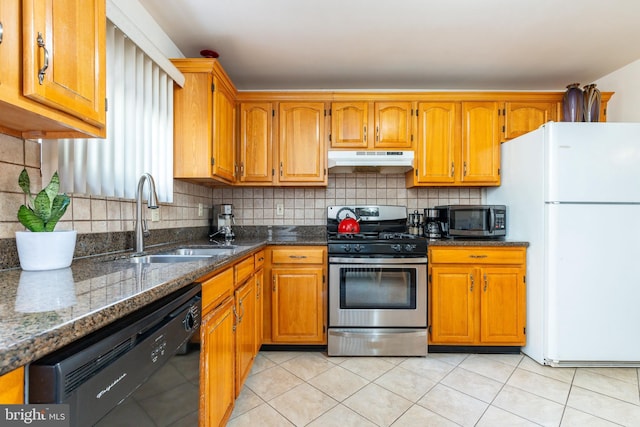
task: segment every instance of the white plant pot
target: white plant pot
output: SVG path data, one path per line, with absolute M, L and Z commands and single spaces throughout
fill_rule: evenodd
M 69 267 L 72 261 L 75 248 L 77 233 L 76 229 L 67 231 L 42 232 L 20 231 L 16 232 L 16 242 L 21 268 L 27 271 L 51 270 Z

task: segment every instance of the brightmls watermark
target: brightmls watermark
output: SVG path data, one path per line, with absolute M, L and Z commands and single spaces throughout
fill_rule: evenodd
M 32 426 L 41 427 L 70 427 L 70 408 L 69 404 L 30 404 L 26 405 L 0 405 L 0 427 Z

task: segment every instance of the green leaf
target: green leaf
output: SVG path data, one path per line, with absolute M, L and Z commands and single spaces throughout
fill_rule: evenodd
M 42 190 L 45 191 L 49 198 L 49 200 L 53 201 L 56 196 L 57 196 L 59 192 L 60 182 L 58 172 L 57 174 L 57 170 L 53 175 L 49 184 Z
M 70 198 L 65 194 L 60 194 L 54 198 L 51 211 L 51 215 L 45 226 L 45 231 L 53 231 L 57 223 L 64 214 L 66 210 L 70 203 Z
M 50 217 L 51 213 L 52 200 L 50 199 L 48 194 L 45 190 L 41 190 L 38 194 L 34 200 L 33 212 L 42 219 L 44 223 L 48 222 Z
M 44 221 L 35 213 L 31 209 L 24 205 L 21 205 L 19 209 L 17 217 L 22 225 L 29 230 L 35 232 L 40 232 L 45 231 Z
M 27 194 L 31 199 L 30 184 L 30 179 L 27 171 L 25 167 L 23 169 L 19 176 L 18 182 L 20 187 L 26 195 Z

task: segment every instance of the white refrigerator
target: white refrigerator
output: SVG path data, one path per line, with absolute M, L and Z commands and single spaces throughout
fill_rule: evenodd
M 528 241 L 526 286 L 527 292 L 527 343 L 522 351 L 538 363 L 556 366 L 640 366 L 640 123 L 583 123 L 549 122 L 538 129 L 508 142 L 502 144 L 502 186 L 486 190 L 486 202 L 490 204 L 505 204 L 507 208 L 507 239 Z

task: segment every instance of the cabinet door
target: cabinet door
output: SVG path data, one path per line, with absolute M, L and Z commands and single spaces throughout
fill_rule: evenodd
M 459 157 L 460 137 L 460 104 L 451 102 L 418 103 L 418 113 L 416 163 L 415 173 L 418 183 L 453 183 L 455 179 L 455 159 Z
M 506 140 L 514 138 L 536 129 L 548 121 L 557 121 L 558 102 L 506 102 L 504 109 L 504 117 L 505 121 L 504 128 L 504 139 Z
M 368 102 L 333 102 L 331 106 L 331 148 L 367 148 L 368 144 L 367 138 L 368 106 Z
M 78 117 L 96 126 L 105 125 L 105 82 L 106 78 L 105 57 L 106 23 L 105 0 L 89 0 L 81 2 L 74 0 L 23 0 L 23 85 L 24 95 L 39 102 Z
M 525 345 L 526 305 L 526 293 L 523 268 L 497 267 L 488 267 L 481 270 L 481 317 L 480 339 L 483 344 L 492 343 L 490 344 Z
M 430 314 L 431 322 L 430 342 L 436 344 L 470 344 L 474 342 L 476 337 L 475 302 L 475 295 L 478 291 L 478 279 L 474 269 L 462 266 L 458 267 L 438 267 L 434 266 L 431 270 Z
M 213 112 L 213 116 L 212 120 L 213 124 L 213 154 L 212 175 L 223 179 L 233 183 L 235 176 L 235 135 L 234 131 L 235 115 L 235 103 L 233 95 L 226 90 L 217 77 L 214 77 Z
M 240 132 L 239 163 L 240 167 L 239 180 L 244 183 L 255 182 L 273 182 L 273 150 L 272 133 L 273 105 L 269 103 L 241 103 L 240 108 Z
M 201 328 L 200 381 L 200 396 L 199 427 L 224 426 L 229 418 L 233 407 L 235 395 L 234 390 L 234 316 L 232 311 L 234 302 L 232 298 L 227 298 L 219 307 L 203 316 Z
M 250 371 L 255 353 L 256 302 L 255 283 L 254 277 L 251 277 L 247 282 L 235 292 L 235 310 L 237 318 L 236 335 L 236 355 L 235 398 L 239 395 L 243 384 Z
M 254 356 L 258 353 L 262 345 L 264 338 L 263 328 L 264 326 L 263 318 L 264 314 L 263 298 L 264 288 L 264 269 L 260 268 L 255 274 L 256 292 L 256 307 L 255 314 L 256 312 L 255 330 L 256 334 L 255 339 L 255 343 Z
M 323 266 L 315 267 L 280 267 L 272 269 L 272 342 L 289 343 L 324 344 L 324 330 L 323 277 Z
M 322 183 L 326 184 L 327 180 L 326 169 L 326 157 L 325 104 L 320 102 L 294 102 L 290 103 L 281 103 L 279 110 L 280 133 L 279 144 L 279 182 Z
M 0 376 L 0 404 L 24 404 L 24 385 L 25 381 L 24 374 L 24 367 L 21 367 Z
M 412 114 L 412 107 L 411 102 L 376 102 L 374 109 L 376 132 L 374 143 L 374 148 L 406 148 L 408 149 L 413 147 L 411 130 Z
M 462 174 L 461 181 L 465 183 L 484 183 L 499 186 L 500 180 L 499 170 L 500 166 L 500 132 L 497 102 L 462 102 L 463 121 L 462 140 Z

